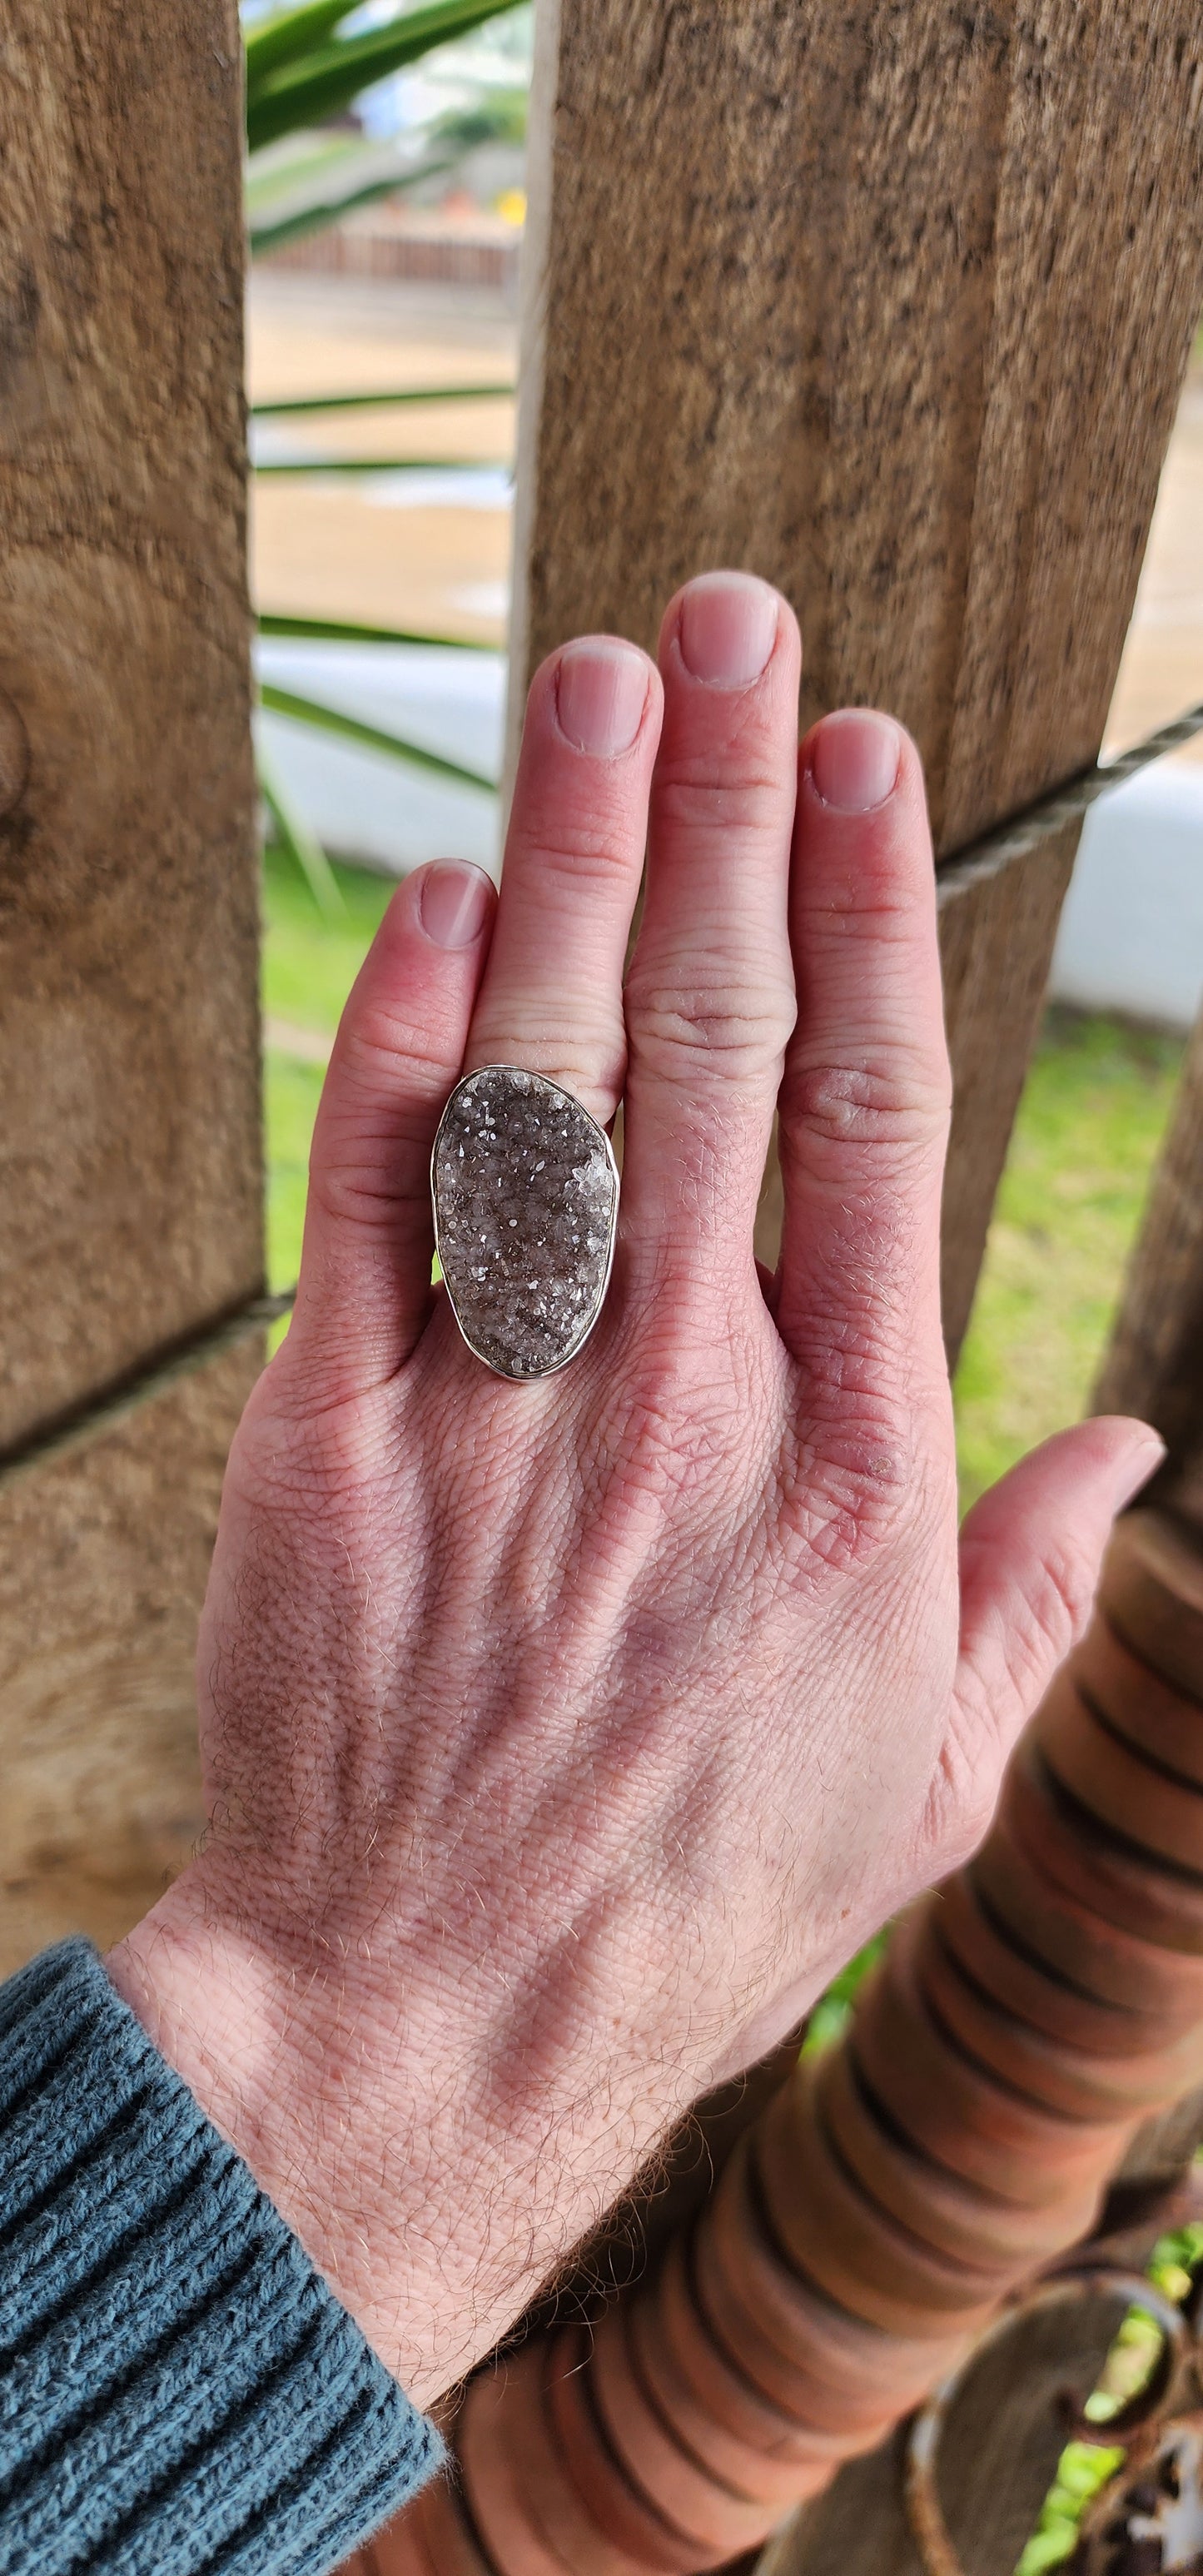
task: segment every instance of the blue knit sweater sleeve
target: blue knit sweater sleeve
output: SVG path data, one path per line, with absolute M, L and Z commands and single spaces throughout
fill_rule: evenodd
M 0 1988 L 0 2570 L 50 2576 L 86 2569 L 131 2576 L 319 2576 L 390 2516 L 439 2464 L 440 2437 L 404 2396 L 233 2150 L 223 2140 L 111 1986 L 91 1945 L 77 1939 L 48 1951 Z

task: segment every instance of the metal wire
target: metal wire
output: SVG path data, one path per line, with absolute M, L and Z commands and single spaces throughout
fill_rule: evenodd
M 1110 762 L 1092 767 L 1049 796 L 1039 800 L 1006 823 L 995 828 L 937 868 L 938 902 L 942 905 L 974 883 L 998 873 L 1003 867 L 1037 849 L 1041 842 L 1060 833 L 1067 824 L 1083 818 L 1092 805 L 1126 783 L 1133 776 L 1203 732 L 1203 705 L 1202 701 Z
M 0 1489 L 9 1486 L 50 1461 L 91 1445 L 92 1441 L 138 1412 L 141 1407 L 255 1334 L 263 1331 L 290 1313 L 297 1291 L 293 1287 L 277 1295 L 260 1295 L 205 1328 L 145 1368 L 132 1373 L 119 1384 L 44 1427 L 39 1427 L 0 1453 Z

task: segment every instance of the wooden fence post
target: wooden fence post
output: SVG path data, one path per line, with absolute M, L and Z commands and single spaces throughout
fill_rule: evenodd
M 1017 0 L 970 11 L 936 0 L 860 0 L 838 12 L 782 0 L 540 0 L 526 256 L 510 734 L 530 669 L 567 634 L 608 626 L 651 646 L 666 597 L 690 572 L 729 561 L 776 580 L 800 613 L 806 645 L 803 721 L 842 701 L 883 703 L 912 728 L 924 754 L 939 854 L 947 856 L 1094 760 L 1103 733 L 1203 279 L 1203 191 L 1197 20 L 1189 0 Z M 958 1087 L 944 1258 L 949 1346 L 963 1331 L 1078 836 L 1071 824 L 1058 844 L 969 895 L 944 922 L 949 1019 Z
M 1149 1194 L 1140 1236 L 1131 1262 L 1110 1348 L 1094 1395 L 1094 1411 L 1131 1411 L 1151 1421 L 1168 1443 L 1169 1456 L 1164 1486 L 1167 1499 L 1203 1533 L 1203 1015 L 1199 1016 L 1189 1045 L 1171 1124 Z
M 112 1939 L 157 1893 L 197 1827 L 191 1649 L 225 1449 L 254 1365 L 247 1349 L 227 1355 L 72 1455 L 29 1465 L 47 1433 L 253 1298 L 262 1275 L 254 797 L 250 757 L 242 392 L 241 45 L 234 0 L 202 0 L 165 14 L 144 0 L 113 10 L 101 0 L 10 0 L 4 39 L 5 131 L 0 173 L 0 1081 L 4 1102 L 0 1292 L 0 1731 L 6 1790 L 0 1834 L 0 1969 L 72 1926 Z

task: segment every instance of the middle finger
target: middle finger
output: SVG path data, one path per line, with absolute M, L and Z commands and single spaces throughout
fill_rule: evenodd
M 491 950 L 469 1033 L 464 1071 L 502 1062 L 545 1075 L 574 1094 L 600 1124 L 610 1122 L 622 1094 L 626 1055 L 622 997 L 623 965 L 645 848 L 649 787 L 660 727 L 662 693 L 656 669 L 639 649 L 614 637 L 589 637 L 568 645 L 542 665 L 531 686 Z
M 787 913 L 790 850 L 796 794 L 800 638 L 793 612 L 769 585 L 745 573 L 706 574 L 686 587 L 668 610 L 660 647 L 666 695 L 663 737 L 653 785 L 645 910 L 626 989 L 630 1060 L 625 1109 L 624 1204 L 627 1247 L 660 1277 L 665 1264 L 706 1285 L 753 1270 L 753 1227 L 784 1054 L 796 1013 Z

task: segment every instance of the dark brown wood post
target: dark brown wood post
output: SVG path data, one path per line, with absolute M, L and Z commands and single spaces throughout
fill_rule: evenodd
M 254 1363 L 245 1350 L 224 1358 L 72 1455 L 14 1474 L 45 1433 L 247 1303 L 262 1277 L 254 796 L 250 759 L 242 379 L 241 48 L 234 0 L 196 0 L 186 9 L 12 0 L 5 22 L 0 222 L 0 1149 L 0 1741 L 6 1783 L 0 1834 L 0 1969 L 69 1927 L 114 1938 L 158 1892 L 197 1828 L 191 1643 L 225 1451 Z
M 530 669 L 560 639 L 607 626 L 652 646 L 667 596 L 692 571 L 735 562 L 779 582 L 799 613 L 806 643 L 803 722 L 841 702 L 882 702 L 912 728 L 924 755 L 939 855 L 955 852 L 1094 760 L 1106 721 L 1203 279 L 1196 17 L 1189 0 L 1016 0 L 964 10 L 945 0 L 861 0 L 839 11 L 788 0 L 540 0 L 526 256 L 511 731 Z M 942 929 L 958 1098 L 947 1202 L 944 1299 L 950 1348 L 963 1333 L 1078 837 L 1075 825 L 948 909 Z
M 1169 1459 L 1158 1488 L 1172 1509 L 1203 1533 L 1203 1015 L 1192 1033 L 1169 1132 L 1152 1184 L 1141 1232 L 1130 1266 L 1111 1344 L 1094 1396 L 1094 1411 L 1130 1411 L 1152 1422 L 1168 1443 Z

